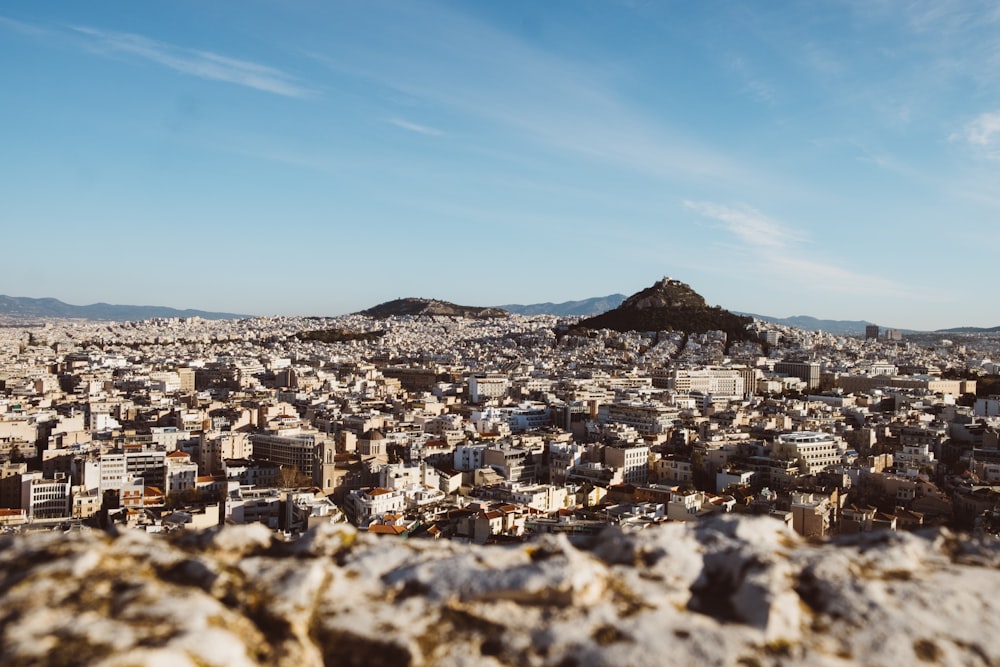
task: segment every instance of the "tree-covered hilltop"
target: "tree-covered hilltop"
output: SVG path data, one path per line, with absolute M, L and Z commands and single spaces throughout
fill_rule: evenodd
M 617 331 L 681 331 L 688 334 L 719 330 L 726 333 L 728 342 L 754 339 L 754 335 L 747 328 L 753 321 L 751 317 L 736 315 L 720 307 L 710 307 L 702 297 L 685 283 L 668 278 L 664 278 L 653 285 L 629 297 L 617 308 L 597 316 L 582 320 L 574 327 L 585 329 L 609 329 Z
M 385 332 L 380 330 L 376 331 L 354 332 L 343 329 L 326 329 L 302 331 L 296 334 L 295 338 L 302 341 L 314 341 L 328 343 L 334 343 L 356 341 L 374 341 L 383 336 Z

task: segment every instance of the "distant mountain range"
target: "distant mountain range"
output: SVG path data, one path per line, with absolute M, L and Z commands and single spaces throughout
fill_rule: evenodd
M 960 327 L 937 330 L 933 333 L 938 333 L 947 334 L 951 333 L 964 334 L 989 333 L 1000 333 L 1000 326 L 987 328 L 975 327 Z
M 838 335 L 864 335 L 866 326 L 873 323 L 865 321 L 833 320 L 819 319 L 808 316 L 796 316 L 784 318 L 777 318 L 764 315 L 745 313 L 738 314 L 747 315 L 764 321 L 806 330 L 821 331 Z M 958 327 L 928 331 L 922 331 L 907 329 L 898 329 L 903 334 L 959 334 L 1000 333 L 1000 326 L 990 328 L 974 327 Z M 880 328 L 883 332 L 891 327 L 881 326 Z
M 600 314 L 616 308 L 625 300 L 626 296 L 622 294 L 617 293 L 602 297 L 595 297 L 582 300 L 553 303 L 549 302 L 525 305 L 519 304 L 508 304 L 497 307 L 509 312 L 528 316 L 545 314 L 565 317 L 570 316 L 588 317 Z
M 358 314 L 380 319 L 395 316 L 427 316 L 458 317 L 474 319 L 501 318 L 509 314 L 500 308 L 488 307 L 461 306 L 449 302 L 432 299 L 412 298 L 398 299 L 380 304 L 371 308 L 359 312 Z
M 80 306 L 67 304 L 54 298 L 31 298 L 0 295 L 0 317 L 21 318 L 68 318 L 107 321 L 132 321 L 159 318 L 199 317 L 205 319 L 241 319 L 253 316 L 229 313 L 211 312 L 191 309 L 181 310 L 167 307 L 151 306 L 117 305 L 102 303 Z
M 625 295 L 618 293 L 610 295 L 560 303 L 512 304 L 493 307 L 460 306 L 440 300 L 408 298 L 387 302 L 360 312 L 373 317 L 382 318 L 392 315 L 419 315 L 481 318 L 504 317 L 504 311 L 525 315 L 548 314 L 558 316 L 587 318 L 611 311 L 621 306 L 626 299 Z M 102 302 L 83 306 L 72 305 L 53 298 L 34 298 L 0 295 L 0 317 L 19 319 L 38 318 L 67 318 L 103 321 L 133 321 L 153 318 L 196 317 L 207 319 L 239 319 L 256 317 L 252 315 L 151 306 L 117 305 Z M 734 315 L 751 317 L 776 324 L 814 331 L 819 330 L 838 335 L 863 335 L 869 322 L 861 321 L 820 319 L 804 315 L 780 318 L 771 316 L 733 311 Z M 957 327 L 925 332 L 901 329 L 902 333 L 922 333 L 955 334 L 1000 333 L 1000 326 L 987 328 L 977 327 Z
M 872 323 L 865 321 L 838 320 L 818 319 L 814 317 L 802 315 L 782 318 L 750 313 L 739 313 L 739 314 L 752 317 L 766 322 L 813 331 L 821 331 L 838 335 L 860 335 L 865 333 L 866 326 Z

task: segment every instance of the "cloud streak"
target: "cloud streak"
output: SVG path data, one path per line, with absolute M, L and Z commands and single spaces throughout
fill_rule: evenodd
M 582 63 L 562 58 L 492 26 L 438 7 L 428 28 L 394 35 L 400 48 L 422 54 L 419 62 L 359 43 L 335 57 L 320 53 L 306 54 L 333 71 L 374 83 L 419 105 L 442 110 L 481 125 L 484 135 L 496 136 L 502 133 L 513 139 L 524 139 L 546 150 L 579 157 L 596 164 L 626 169 L 657 180 L 673 182 L 710 176 L 719 182 L 746 187 L 768 187 L 768 177 L 758 169 L 751 169 L 633 105 L 617 91 L 615 62 Z M 747 92 L 766 102 L 773 91 L 762 87 Z M 398 126 L 415 131 L 421 131 L 405 120 Z M 430 21 L 423 15 L 413 21 Z
M 212 52 L 186 48 L 151 39 L 137 34 L 106 31 L 84 26 L 73 26 L 72 30 L 88 39 L 90 47 L 109 53 L 122 53 L 142 58 L 181 73 L 209 80 L 221 81 L 277 95 L 296 98 L 304 98 L 312 96 L 314 92 L 299 84 L 294 77 L 279 69 L 249 61 L 237 59 Z
M 774 106 L 776 99 L 776 93 L 775 86 L 763 79 L 755 76 L 750 70 L 746 60 L 742 57 L 737 56 L 730 59 L 727 65 L 729 70 L 735 74 L 743 84 L 739 92 L 747 95 L 753 100 Z
M 888 279 L 855 272 L 832 263 L 825 262 L 815 251 L 808 249 L 807 238 L 799 232 L 773 220 L 749 206 L 734 207 L 716 203 L 685 200 L 682 205 L 702 216 L 720 223 L 722 228 L 739 241 L 743 250 L 753 255 L 755 268 L 812 290 L 830 293 L 878 295 L 885 297 L 911 297 L 902 286 Z
M 0 25 L 18 32 L 36 37 L 43 37 L 48 35 L 49 31 L 39 26 L 13 19 L 0 15 Z
M 441 136 L 445 133 L 440 130 L 427 126 L 396 118 L 391 118 L 387 120 L 387 122 L 397 127 L 413 132 L 429 136 Z
M 751 207 L 743 206 L 736 208 L 709 202 L 698 202 L 687 200 L 682 203 L 687 208 L 693 210 L 702 215 L 720 222 L 734 235 L 748 245 L 775 250 L 783 250 L 792 244 L 802 241 L 803 237 L 795 231 L 782 226 Z
M 964 140 L 975 149 L 988 157 L 995 159 L 1000 159 L 1000 111 L 981 114 L 966 125 L 962 132 L 952 137 Z

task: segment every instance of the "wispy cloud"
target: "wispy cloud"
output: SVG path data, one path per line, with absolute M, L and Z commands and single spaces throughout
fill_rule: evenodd
M 810 42 L 802 45 L 800 54 L 804 61 L 813 71 L 821 73 L 827 76 L 840 76 L 844 71 L 844 65 L 840 58 L 831 50 L 818 43 Z
M 1000 159 L 1000 111 L 983 113 L 966 124 L 962 131 L 951 136 L 952 140 L 962 140 L 966 142 L 983 155 L 993 159 Z
M 398 50 L 375 49 L 363 43 L 341 48 L 336 55 L 309 53 L 313 59 L 341 75 L 359 77 L 415 104 L 446 111 L 468 123 L 470 139 L 478 126 L 488 136 L 524 139 L 542 148 L 672 183 L 712 176 L 717 182 L 745 187 L 763 186 L 767 175 L 739 163 L 632 103 L 618 92 L 619 64 L 605 60 L 582 61 L 565 59 L 488 24 L 438 6 L 430 16 L 424 9 L 408 23 L 425 22 L 426 30 L 409 30 L 392 35 Z M 399 56 L 399 52 L 421 53 L 419 61 Z
M 727 230 L 748 245 L 775 250 L 784 250 L 790 245 L 805 240 L 801 234 L 782 225 L 749 206 L 732 207 L 709 202 L 700 202 L 684 200 L 684 206 L 704 216 L 722 223 Z
M 821 255 L 809 246 L 807 237 L 797 230 L 776 221 L 751 207 L 743 205 L 735 207 L 717 203 L 685 200 L 682 205 L 704 217 L 715 221 L 741 244 L 738 249 L 751 256 L 756 271 L 789 281 L 812 290 L 830 293 L 880 295 L 884 297 L 912 297 L 899 283 L 881 277 L 859 273 L 824 260 Z
M 292 76 L 280 69 L 207 51 L 186 48 L 151 39 L 138 34 L 107 31 L 85 26 L 73 26 L 72 30 L 88 39 L 90 47 L 104 52 L 130 54 L 182 73 L 210 80 L 221 81 L 287 97 L 302 98 L 312 96 L 314 92 L 303 86 Z
M 444 132 L 435 128 L 415 123 L 397 118 L 389 118 L 387 122 L 402 129 L 429 136 L 440 136 L 444 134 Z
M 904 7 L 904 14 L 915 31 L 931 31 L 947 35 L 960 34 L 968 28 L 973 28 L 998 21 L 1000 16 L 997 5 L 991 0 L 937 0 L 932 3 L 910 3 Z
M 756 101 L 771 105 L 775 104 L 776 91 L 774 85 L 760 77 L 755 75 L 745 58 L 738 56 L 728 58 L 727 67 L 742 82 L 740 91 Z
M 758 101 L 768 104 L 775 104 L 775 88 L 767 82 L 757 79 L 747 81 L 744 85 L 743 90 L 752 98 Z
M 21 33 L 39 37 L 48 35 L 49 31 L 40 26 L 3 16 L 0 16 L 0 26 L 14 30 Z

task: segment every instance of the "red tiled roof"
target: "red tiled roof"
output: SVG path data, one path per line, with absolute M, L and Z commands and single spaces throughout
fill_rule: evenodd
M 377 524 L 371 524 L 368 528 L 368 532 L 376 534 L 381 534 L 400 535 L 407 530 L 404 526 Z

